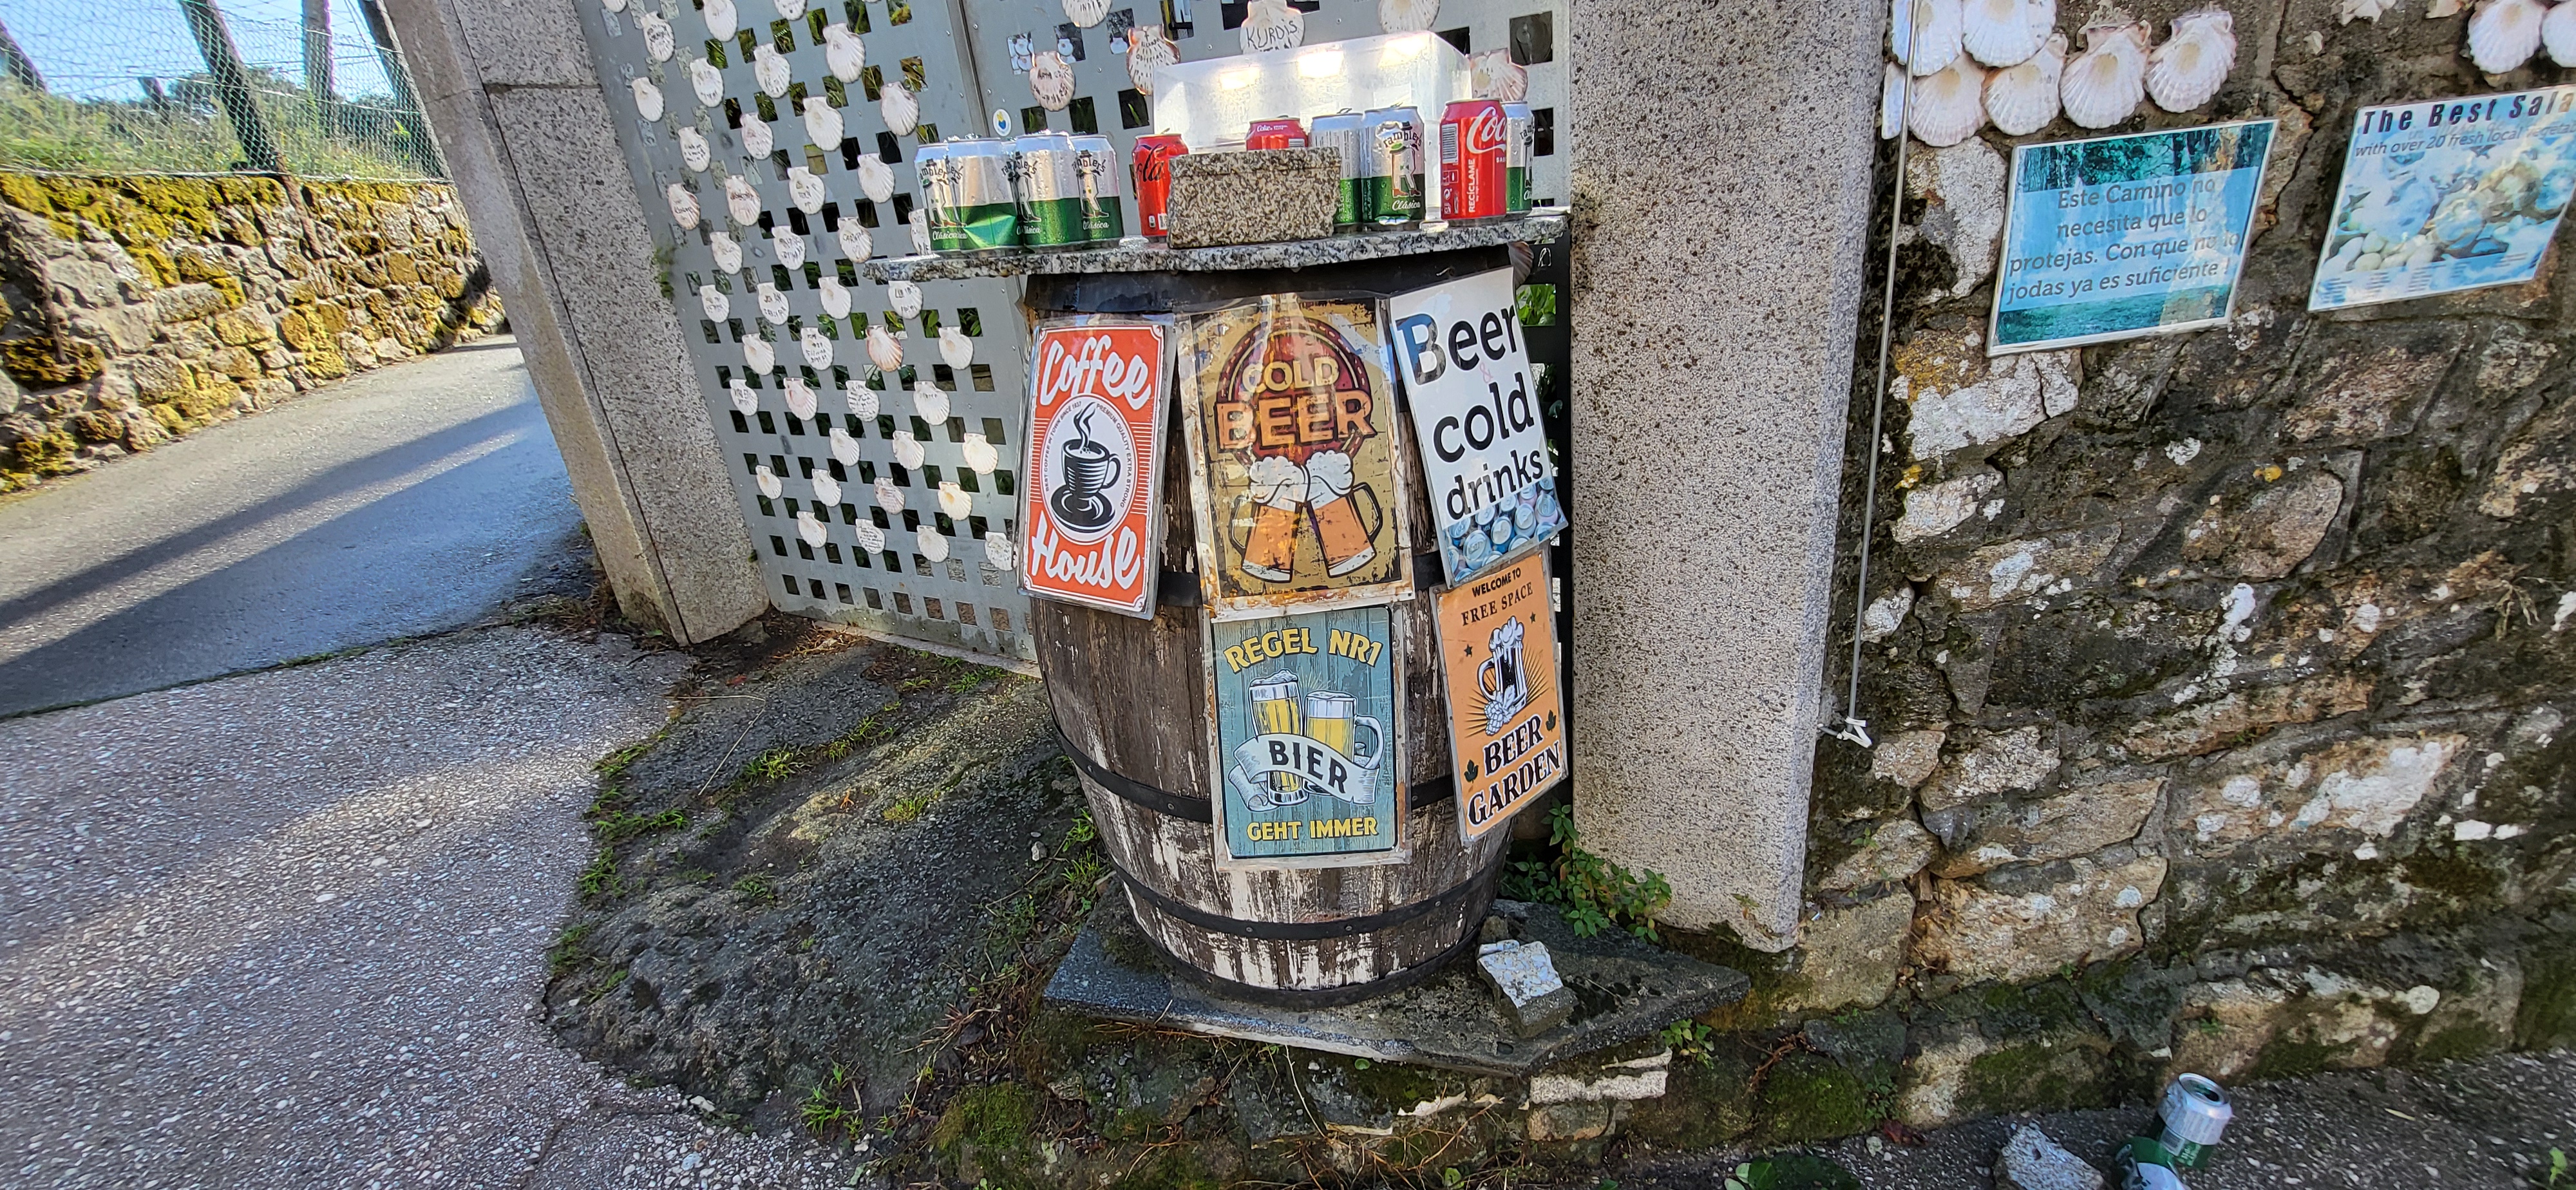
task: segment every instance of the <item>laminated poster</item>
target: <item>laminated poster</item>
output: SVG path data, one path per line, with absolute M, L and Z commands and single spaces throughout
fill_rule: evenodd
M 1180 400 L 1191 453 L 1203 590 L 1217 618 L 1410 597 L 1411 588 L 1395 455 L 1398 412 L 1385 364 L 1378 303 L 1272 294 L 1185 315 L 1179 349 Z
M 1471 840 L 1493 830 L 1563 777 L 1568 767 L 1550 581 L 1543 552 L 1498 565 L 1438 594 L 1435 614 L 1450 723 L 1449 728 L 1463 835 Z
M 1523 342 L 1511 269 L 1505 268 L 1404 294 L 1389 300 L 1390 346 L 1406 392 L 1443 565 L 1450 583 L 1460 583 L 1550 539 L 1566 524 L 1538 411 L 1539 396 Z
M 1400 861 L 1398 830 L 1405 802 L 1395 744 L 1401 721 L 1391 611 L 1384 604 L 1270 617 L 1210 622 L 1209 650 L 1218 790 L 1215 827 L 1223 848 L 1219 863 L 1246 866 L 1344 866 Z
M 2310 310 L 2329 310 L 2533 280 L 2576 186 L 2576 85 L 2513 94 L 2365 108 L 2359 111 L 2309 302 Z
M 1159 498 L 1166 366 L 1165 327 L 1147 322 L 1103 317 L 1043 322 L 1034 332 L 1030 371 L 1031 402 L 1021 507 L 1022 585 L 1026 593 L 1150 618 L 1154 614 L 1160 540 Z
M 2248 243 L 2250 223 L 2277 121 L 2257 120 L 2150 133 L 2016 146 L 2009 189 L 2001 266 L 1988 340 L 1989 355 L 2072 346 L 2224 325 L 2230 317 Z

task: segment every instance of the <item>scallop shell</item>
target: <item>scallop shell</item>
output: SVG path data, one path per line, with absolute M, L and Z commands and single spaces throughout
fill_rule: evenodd
M 793 20 L 803 15 L 806 9 L 805 0 L 773 0 L 775 9 L 782 19 Z
M 974 356 L 974 346 L 971 339 L 954 326 L 941 329 L 939 336 L 939 349 L 943 362 L 953 369 L 964 369 L 970 365 Z
M 829 450 L 832 457 L 846 467 L 856 464 L 859 460 L 861 451 L 856 439 L 852 438 L 842 427 L 835 426 L 830 429 L 828 437 Z
M 869 552 L 882 552 L 886 543 L 886 539 L 883 531 L 870 522 L 863 521 L 854 526 L 854 533 L 860 545 Z
M 873 486 L 875 503 L 891 516 L 901 513 L 905 506 L 904 496 L 899 488 L 888 479 L 878 479 Z M 910 437 L 907 431 L 897 431 L 897 439 Z
M 729 394 L 733 405 L 737 411 L 747 418 L 757 413 L 757 395 L 742 378 L 731 378 L 728 383 Z
M 2542 22 L 2543 41 L 2553 62 L 2562 67 L 2576 67 L 2576 3 L 2563 2 L 2552 6 Z
M 918 552 L 932 562 L 946 561 L 949 552 L 946 536 L 939 534 L 933 525 L 923 524 L 915 530 Z
M 602 6 L 605 11 L 613 13 L 623 12 L 627 6 L 627 0 L 602 0 Z
M 839 147 L 845 138 L 843 116 L 822 96 L 810 96 L 803 102 L 803 116 L 809 142 L 827 150 Z
M 807 166 L 797 165 L 789 167 L 787 182 L 790 198 L 796 207 L 809 215 L 819 213 L 826 196 L 826 185 Z
M 1961 24 L 1963 50 L 1985 65 L 1999 67 L 2017 65 L 2036 52 L 2048 30 L 2035 27 L 2029 16 L 2027 0 L 1963 0 Z
M 727 230 L 715 230 L 710 232 L 709 242 L 712 256 L 719 270 L 726 273 L 740 272 L 742 265 L 742 252 L 739 244 Z
M 876 416 L 880 408 L 880 400 L 876 391 L 863 386 L 846 389 L 845 399 L 850 413 L 856 417 L 867 418 Z
M 1881 139 L 1892 139 L 1903 132 L 1904 107 L 1908 77 L 1903 68 L 1893 63 L 1887 63 L 1884 68 L 1879 127 Z
M 743 175 L 734 175 L 726 178 L 723 185 L 729 216 L 735 224 L 746 226 L 756 224 L 761 210 L 761 203 L 757 192 Z
M 834 343 L 823 335 L 818 327 L 806 326 L 800 331 L 799 344 L 807 364 L 819 371 L 829 368 L 834 361 Z
M 946 392 L 933 383 L 925 380 L 916 383 L 913 392 L 917 412 L 925 420 L 935 425 L 946 422 L 950 412 L 950 400 Z
M 1239 45 L 1242 52 L 1251 53 L 1293 48 L 1304 43 L 1304 13 L 1289 6 L 1287 0 L 1249 0 L 1246 16 L 1239 29 Z
M 801 419 L 811 418 L 816 411 L 816 396 L 812 389 L 799 377 L 792 375 L 785 378 L 783 385 L 785 403 L 790 413 Z
M 817 502 L 824 506 L 841 504 L 843 494 L 840 483 L 832 478 L 828 470 L 818 470 L 811 478 L 811 483 Z
M 1077 26 L 1086 28 L 1098 25 L 1105 17 L 1111 5 L 1111 0 L 1063 0 L 1062 9 L 1070 21 Z
M 702 217 L 700 206 L 694 195 L 681 183 L 670 183 L 666 189 L 666 198 L 672 218 L 683 228 L 696 228 Z
M 724 41 L 732 37 L 737 27 L 736 11 L 732 0 L 706 0 L 700 11 L 710 37 Z
M 769 342 L 755 335 L 743 340 L 743 345 L 746 365 L 753 374 L 768 374 L 776 368 L 775 351 Z
M 844 22 L 826 25 L 823 31 L 826 64 L 832 75 L 845 83 L 857 82 L 865 65 L 865 47 L 860 38 Z
M 881 88 L 880 109 L 881 116 L 888 130 L 899 136 L 912 134 L 918 124 L 919 108 L 918 102 L 911 92 L 899 84 L 889 84 Z
M 2425 15 L 2427 19 L 2441 19 L 2456 15 L 2465 5 L 2463 0 L 2430 0 Z M 2389 0 L 2392 8 L 2395 0 Z
M 675 51 L 675 37 L 670 23 L 657 14 L 650 12 L 639 12 L 636 17 L 637 26 L 643 38 L 649 59 L 657 63 L 669 61 Z
M 845 318 L 850 314 L 852 298 L 849 289 L 827 270 L 820 279 L 818 287 L 818 297 L 825 314 L 836 319 Z
M 760 464 L 756 466 L 755 476 L 756 484 L 763 496 L 772 499 L 778 498 L 783 490 L 783 485 L 778 477 L 767 464 Z
M 999 459 L 998 452 L 983 433 L 970 432 L 963 435 L 961 446 L 961 456 L 970 469 L 980 475 L 988 475 L 997 468 Z
M 1947 67 L 1915 82 L 1907 126 L 1917 138 L 1934 147 L 1948 147 L 1969 138 L 1985 121 L 1981 95 L 1987 72 L 1971 58 L 1957 55 Z
M 871 326 L 867 335 L 867 353 L 872 363 L 881 371 L 894 372 L 904 363 L 904 353 L 901 343 L 882 326 Z
M 918 284 L 907 280 L 896 280 L 888 284 L 886 292 L 894 311 L 907 320 L 916 317 L 922 309 L 923 294 Z
M 986 564 L 996 570 L 1009 571 L 1015 568 L 1016 552 L 1008 536 L 999 529 L 987 531 L 984 538 Z
M 2536 0 L 2481 0 L 2468 25 L 2469 55 L 2480 71 L 2491 74 L 2507 73 L 2525 64 L 2542 46 L 2546 9 Z
M 2066 64 L 2061 79 L 2062 109 L 2067 118 L 2083 128 L 2111 127 L 2132 115 L 2143 98 L 2148 30 L 2144 24 L 2090 25 L 2084 31 L 2087 49 Z
M 854 219 L 844 218 L 839 223 L 836 233 L 843 255 L 854 262 L 863 262 L 873 255 L 873 244 L 867 229 Z
M 742 145 L 746 155 L 754 159 L 769 158 L 775 151 L 774 132 L 767 122 L 754 118 L 744 120 L 740 130 Z
M 917 208 L 911 214 L 906 224 L 906 229 L 910 238 L 914 255 L 930 255 L 932 250 L 926 210 Z
M 1905 39 L 1892 45 L 1892 55 L 1916 77 L 1925 76 L 1944 68 L 1962 51 L 1963 15 L 1959 0 L 1912 0 L 1909 16 L 1900 23 Z
M 694 94 L 702 107 L 714 107 L 721 104 L 725 93 L 724 81 L 721 73 L 704 58 L 695 58 L 688 63 L 686 72 L 689 76 Z
M 1510 59 L 1508 50 L 1495 50 L 1474 55 L 1470 60 L 1473 95 L 1481 99 L 1492 99 L 1504 102 L 1519 102 L 1527 97 L 1527 70 Z
M 723 321 L 728 317 L 730 310 L 729 300 L 726 294 L 711 284 L 701 284 L 698 293 L 703 311 L 708 320 Z
M 1178 60 L 1176 47 L 1160 25 L 1142 25 L 1128 31 L 1128 69 L 1132 81 L 1139 93 L 1151 97 L 1154 93 L 1154 73 L 1158 68 L 1175 64 Z
M 861 156 L 858 170 L 860 186 L 863 194 L 872 202 L 883 204 L 890 201 L 894 184 L 894 176 L 890 168 L 881 160 L 873 155 Z
M 2052 33 L 2037 52 L 2020 64 L 1991 74 L 1985 85 L 1984 107 L 1992 123 L 2006 135 L 2019 136 L 2035 132 L 2055 119 L 2059 112 L 2059 95 L 2067 45 L 2064 35 Z
M 773 325 L 784 325 L 789 315 L 789 307 L 785 296 L 772 282 L 762 281 L 756 287 L 757 303 L 761 318 Z
M 1028 77 L 1032 95 L 1040 105 L 1050 111 L 1061 111 L 1068 105 L 1074 94 L 1075 82 L 1069 63 L 1055 50 L 1038 52 L 1033 58 Z
M 785 97 L 792 79 L 791 68 L 771 43 L 763 42 L 755 46 L 753 66 L 754 79 L 761 91 L 774 99 Z
M 815 518 L 809 509 L 798 509 L 795 518 L 798 535 L 808 546 L 819 547 L 825 543 L 826 530 Z
M 1398 33 L 1430 30 L 1436 21 L 1439 9 L 1439 0 L 1378 0 L 1378 16 L 1382 31 L 1386 33 Z
M 954 481 L 944 481 L 938 486 L 937 497 L 940 511 L 953 519 L 962 519 L 972 512 L 972 500 Z
M 2147 92 L 2165 111 L 2183 113 L 2199 107 L 2213 98 L 2233 67 L 2238 49 L 2231 14 L 2222 9 L 2212 8 L 2189 12 L 2173 19 L 2170 38 L 2150 54 L 2145 79 Z
M 892 448 L 895 460 L 908 470 L 916 470 L 921 466 L 924 456 L 924 448 L 918 439 L 908 430 L 897 430 L 892 439 Z
M 777 237 L 774 241 L 774 247 L 778 257 L 779 264 L 791 270 L 801 269 L 807 257 L 807 245 L 803 238 L 792 233 Z
M 631 91 L 638 114 L 647 122 L 658 122 L 664 114 L 664 98 L 659 88 L 650 79 L 638 78 L 631 81 Z
M 683 127 L 676 130 L 676 137 L 681 153 L 684 165 L 693 172 L 703 172 L 710 166 L 712 158 L 711 149 L 703 134 L 696 127 Z

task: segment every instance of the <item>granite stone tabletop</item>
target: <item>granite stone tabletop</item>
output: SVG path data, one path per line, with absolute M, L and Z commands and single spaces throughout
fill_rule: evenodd
M 1491 223 L 1435 225 L 1402 230 L 1358 233 L 1311 240 L 1179 250 L 1150 244 L 1046 253 L 1013 252 L 974 256 L 916 255 L 870 259 L 860 271 L 871 281 L 922 281 L 1022 275 L 1139 272 L 1194 272 L 1291 268 L 1423 254 L 1520 242 L 1547 242 L 1563 235 L 1569 220 L 1563 208 L 1544 208 L 1523 219 Z

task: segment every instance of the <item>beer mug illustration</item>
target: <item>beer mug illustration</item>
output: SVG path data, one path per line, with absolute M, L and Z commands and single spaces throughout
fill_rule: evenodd
M 1328 577 L 1344 577 L 1369 563 L 1377 553 L 1372 539 L 1384 528 L 1385 512 L 1374 489 L 1355 484 L 1351 457 L 1342 451 L 1324 450 L 1311 455 L 1306 468 L 1309 479 L 1307 497 Z M 1366 493 L 1376 526 L 1366 525 L 1356 496 Z
M 1250 576 L 1271 582 L 1286 582 L 1292 577 L 1300 515 L 1308 487 L 1305 471 L 1288 460 L 1273 456 L 1255 460 L 1250 469 L 1250 495 L 1239 498 L 1232 522 L 1238 525 L 1246 524 L 1242 503 L 1251 500 L 1248 537 L 1233 544 L 1242 556 L 1241 569 Z
M 1293 672 L 1284 671 L 1251 683 L 1248 692 L 1256 734 L 1304 735 L 1300 712 L 1298 679 Z M 1261 779 L 1259 792 L 1267 794 L 1269 805 L 1251 805 L 1255 811 L 1302 803 L 1306 799 L 1299 778 L 1289 773 L 1274 772 Z
M 1310 692 L 1305 699 L 1305 735 L 1350 760 L 1353 766 L 1340 796 L 1356 805 L 1373 805 L 1375 800 L 1377 775 L 1384 756 L 1384 729 L 1376 718 L 1356 715 L 1356 699 L 1348 694 L 1331 691 Z M 1370 744 L 1364 754 L 1355 748 L 1356 736 L 1364 728 Z
M 1493 630 L 1489 638 L 1489 656 L 1478 669 L 1478 685 L 1485 697 L 1486 731 L 1488 735 L 1500 734 L 1512 716 L 1526 706 L 1530 698 L 1523 654 L 1523 645 L 1526 629 L 1522 620 L 1509 619 Z

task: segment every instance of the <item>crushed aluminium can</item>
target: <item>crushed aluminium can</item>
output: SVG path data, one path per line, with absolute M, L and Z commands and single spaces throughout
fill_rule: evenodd
M 1386 227 L 1405 227 L 1423 219 L 1425 195 L 1422 155 L 1423 125 L 1418 111 L 1410 106 L 1370 110 L 1363 117 L 1363 135 L 1366 163 L 1362 177 L 1364 198 L 1360 214 L 1363 223 Z
M 1107 137 L 1098 134 L 1073 137 L 1079 186 L 1078 197 L 1083 230 L 1088 243 L 1097 246 L 1114 245 L 1125 236 L 1124 210 L 1119 180 L 1126 170 L 1121 168 L 1116 151 Z
M 1532 165 L 1534 154 L 1534 124 L 1531 107 L 1523 102 L 1503 103 L 1507 156 L 1506 179 L 1506 203 L 1509 214 L 1524 215 L 1532 208 Z
M 914 163 L 923 188 L 925 213 L 933 251 L 948 254 L 976 254 L 1015 251 L 1019 248 L 1017 209 L 1012 188 L 1010 147 L 1003 142 L 987 138 L 962 138 L 920 147 Z
M 1363 196 L 1362 177 L 1365 166 L 1362 125 L 1363 117 L 1360 113 L 1344 111 L 1315 117 L 1311 120 L 1310 147 L 1334 149 L 1340 157 L 1341 178 L 1337 191 L 1335 222 L 1337 231 L 1352 231 L 1362 222 Z
M 2162 1130 L 2156 1140 L 2173 1159 L 2171 1165 L 2192 1170 L 2203 1166 L 2232 1118 L 2232 1105 L 2223 1088 L 2212 1080 L 2195 1074 L 2182 1074 L 2168 1088 L 2158 1109 Z
M 1081 207 L 1082 183 L 1072 136 L 1064 133 L 1039 132 L 1021 136 L 1013 142 L 1014 178 L 1016 185 L 1020 243 L 1034 251 L 1059 251 L 1084 247 L 1088 242 Z

